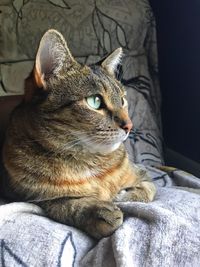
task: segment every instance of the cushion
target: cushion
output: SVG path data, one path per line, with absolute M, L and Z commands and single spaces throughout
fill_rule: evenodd
M 160 116 L 160 94 L 158 76 L 157 55 L 155 25 L 154 18 L 149 4 L 147 0 L 129 0 L 125 1 L 119 0 L 106 1 L 106 0 L 87 1 L 69 0 L 65 1 L 57 0 L 42 1 L 40 0 L 27 1 L 15 0 L 6 0 L 1 2 L 0 7 L 1 12 L 0 15 L 1 24 L 0 31 L 0 96 L 9 95 L 23 94 L 23 81 L 27 77 L 33 66 L 36 52 L 40 38 L 47 29 L 52 28 L 56 29 L 64 35 L 73 54 L 80 62 L 89 64 L 95 62 L 118 47 L 122 47 L 125 54 L 121 70 L 118 76 L 127 89 L 129 105 L 129 112 L 135 128 L 135 134 L 130 136 L 126 143 L 131 159 L 139 163 L 154 165 L 159 165 L 163 163 L 162 152 L 162 144 Z

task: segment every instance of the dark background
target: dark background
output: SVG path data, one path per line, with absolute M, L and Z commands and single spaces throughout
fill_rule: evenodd
M 157 28 L 158 50 L 159 58 L 160 80 L 163 101 L 162 108 L 162 112 L 164 139 L 167 147 L 174 150 L 195 161 L 200 162 L 200 0 L 150 0 L 156 18 Z

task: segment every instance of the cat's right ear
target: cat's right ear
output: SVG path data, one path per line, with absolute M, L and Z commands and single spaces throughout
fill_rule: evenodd
M 36 57 L 34 72 L 35 80 L 38 87 L 42 87 L 45 88 L 46 82 L 50 77 L 58 75 L 63 68 L 64 66 L 66 71 L 68 69 L 74 64 L 76 64 L 76 62 L 70 52 L 66 42 L 64 38 L 58 31 L 51 29 L 50 28 L 43 36 L 40 42 Z
M 118 66 L 120 63 L 123 56 L 123 51 L 121 47 L 119 48 L 118 48 L 107 57 L 105 58 L 101 64 L 102 68 L 106 70 L 111 76 L 115 77 L 115 71 L 116 71 Z

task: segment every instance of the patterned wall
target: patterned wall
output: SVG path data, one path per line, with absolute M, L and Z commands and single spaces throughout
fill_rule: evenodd
M 150 158 L 154 162 L 160 162 L 160 157 L 162 150 L 160 136 L 160 95 L 158 75 L 155 23 L 151 9 L 147 0 L 83 0 L 1 0 L 0 5 L 0 95 L 23 94 L 23 82 L 33 67 L 35 55 L 40 38 L 45 31 L 50 28 L 54 28 L 60 31 L 64 35 L 73 54 L 80 62 L 89 64 L 97 61 L 106 54 L 111 52 L 118 47 L 122 47 L 124 51 L 125 55 L 119 75 L 120 80 L 127 86 L 130 105 L 130 115 L 134 121 L 134 125 L 139 130 L 131 142 L 142 143 L 146 144 L 142 155 L 135 152 L 135 160 L 142 162 Z M 140 145 L 137 151 L 141 152 Z M 137 150 L 136 144 L 133 151 Z M 152 153 L 152 146 L 155 151 Z M 147 135 L 151 133 L 151 137 Z M 147 157 L 145 153 L 149 153 Z

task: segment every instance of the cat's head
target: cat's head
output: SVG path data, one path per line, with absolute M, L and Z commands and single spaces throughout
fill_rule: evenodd
M 131 121 L 128 115 L 128 109 L 125 91 L 120 82 L 115 79 L 115 71 L 122 57 L 122 49 L 118 48 L 98 65 L 88 66 L 84 66 L 80 64 L 73 58 L 63 37 L 60 33 L 55 30 L 50 30 L 45 33 L 40 42 L 36 57 L 35 65 L 33 73 L 34 85 L 27 81 L 26 89 L 28 98 L 31 98 L 30 102 L 37 107 L 38 125 L 38 130 L 48 130 L 48 136 L 56 138 L 63 147 L 70 148 L 66 144 L 80 145 L 94 153 L 109 153 L 117 149 L 127 137 L 132 127 Z

